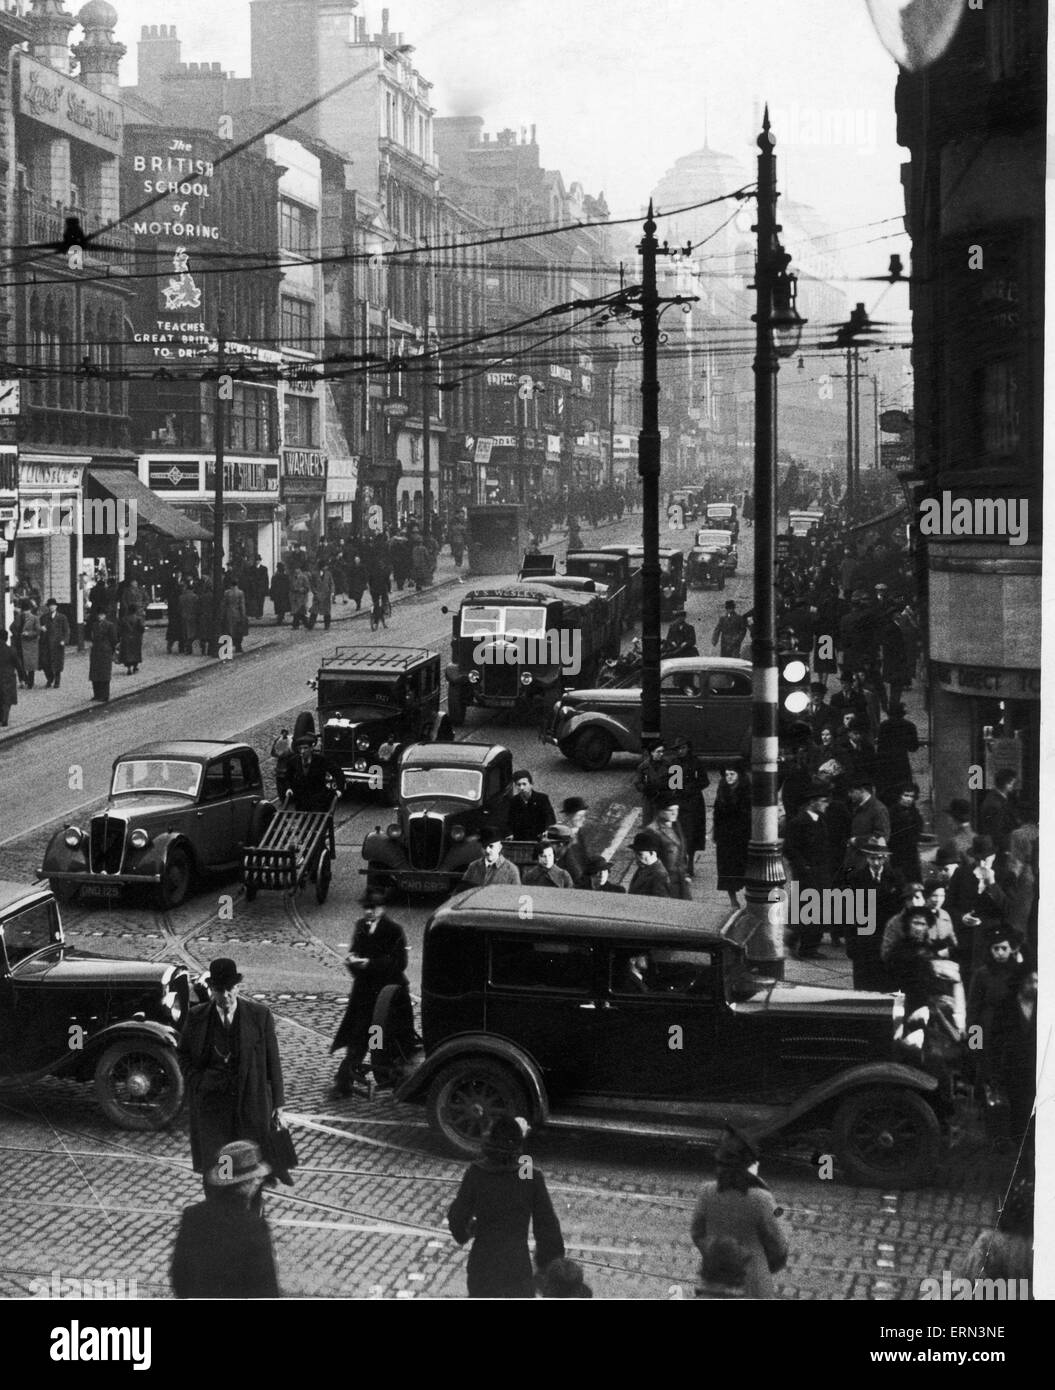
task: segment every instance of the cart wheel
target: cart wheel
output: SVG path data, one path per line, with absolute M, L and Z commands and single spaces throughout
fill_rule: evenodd
M 315 890 L 317 902 L 321 904 L 325 902 L 328 895 L 332 873 L 332 862 L 330 853 L 328 849 L 323 849 L 320 854 L 317 865 Z
M 246 876 L 244 884 L 245 901 L 250 904 L 256 897 L 258 893 L 258 885 L 255 876 Z

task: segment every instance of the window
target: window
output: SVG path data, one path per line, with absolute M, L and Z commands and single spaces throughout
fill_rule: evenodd
M 714 998 L 715 984 L 715 966 L 710 952 L 632 947 L 612 952 L 610 964 L 610 985 L 612 993 L 632 995 L 690 995 L 696 998 Z
M 282 197 L 279 206 L 279 243 L 281 248 L 298 253 L 309 255 L 315 251 L 317 236 L 317 213 L 312 209 Z
M 45 948 L 59 938 L 53 905 L 45 902 L 18 913 L 5 923 L 4 936 L 9 964 L 12 965 Z
M 544 990 L 569 994 L 589 994 L 592 987 L 592 949 L 583 944 L 550 940 L 523 940 L 499 938 L 491 942 L 490 984 L 504 988 Z
M 312 302 L 283 295 L 281 299 L 281 315 L 280 336 L 283 343 L 303 348 L 310 348 L 315 333 L 315 307 Z
M 224 761 L 217 761 L 208 765 L 206 769 L 202 790 L 202 801 L 216 801 L 224 798 L 228 793 L 228 784 Z
M 235 382 L 232 400 L 227 403 L 226 426 L 226 443 L 231 449 L 258 454 L 274 453 L 275 429 L 275 391 Z M 202 412 L 202 447 L 213 448 L 213 400 L 208 396 L 209 409 Z M 208 392 L 207 384 L 202 390 Z
M 303 397 L 287 392 L 284 401 L 284 444 L 288 447 L 315 447 L 319 444 L 318 431 L 318 401 L 313 398 Z
M 243 755 L 237 755 L 228 759 L 228 770 L 231 794 L 240 794 L 246 791 L 250 785 Z
M 713 698 L 742 697 L 751 697 L 751 679 L 746 673 L 733 671 L 718 671 L 709 673 L 707 680 L 707 687 L 709 695 Z

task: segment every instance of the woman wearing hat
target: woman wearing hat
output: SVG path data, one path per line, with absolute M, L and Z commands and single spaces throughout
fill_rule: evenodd
M 458 1245 L 473 1241 L 466 1272 L 469 1298 L 534 1298 L 535 1283 L 528 1241 L 529 1227 L 533 1232 L 536 1244 L 535 1267 L 542 1271 L 566 1254 L 563 1239 L 542 1172 L 523 1151 L 526 1121 L 503 1115 L 494 1120 L 483 1143 L 481 1157 L 466 1170 L 457 1195 L 448 1212 L 448 1225 Z
M 733 1296 L 760 1299 L 778 1298 L 773 1278 L 787 1263 L 788 1242 L 779 1220 L 780 1213 L 766 1184 L 757 1175 L 759 1153 L 745 1136 L 728 1127 L 716 1153 L 716 1182 L 705 1185 L 697 1202 L 691 1225 L 691 1237 L 701 1255 L 701 1297 L 714 1297 L 714 1282 L 734 1288 Z
M 254 1211 L 264 1183 L 273 1170 L 262 1160 L 260 1148 L 252 1140 L 231 1142 L 219 1151 L 216 1163 L 205 1172 L 206 1200 L 184 1210 L 171 1261 L 170 1276 L 176 1298 L 217 1298 L 244 1299 L 280 1297 L 270 1232 L 265 1218 Z
M 751 836 L 751 793 L 748 775 L 740 768 L 727 768 L 722 771 L 715 799 L 713 814 L 713 837 L 716 850 L 717 890 L 727 892 L 733 909 L 740 907 L 738 892 L 744 887 L 748 847 Z
M 1023 959 L 1019 937 L 1009 926 L 996 924 L 987 930 L 984 937 L 987 951 L 986 958 L 972 976 L 966 1008 L 968 1038 L 980 1039 L 982 1046 L 971 1050 L 971 1056 L 976 1062 L 976 1079 L 982 1087 L 992 1086 L 996 1079 L 996 1058 L 993 1046 L 995 1019 L 1008 1008 L 1014 989 L 1015 973 Z

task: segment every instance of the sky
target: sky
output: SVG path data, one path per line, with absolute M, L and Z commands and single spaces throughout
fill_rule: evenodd
M 594 195 L 604 192 L 613 216 L 637 216 L 673 161 L 706 143 L 740 160 L 751 177 L 762 106 L 768 100 L 777 146 L 779 188 L 797 202 L 809 204 L 837 235 L 842 267 L 850 274 L 882 274 L 893 250 L 908 260 L 908 244 L 899 221 L 904 209 L 899 170 L 907 153 L 895 144 L 895 64 L 878 42 L 863 0 L 656 0 L 440 0 L 390 0 L 389 27 L 415 46 L 414 63 L 433 88 L 437 115 L 480 114 L 488 131 L 536 126 L 542 162 Z M 117 35 L 130 49 L 122 65 L 122 82 L 133 82 L 140 24 L 176 23 L 186 61 L 220 61 L 238 76 L 248 76 L 250 0 L 114 0 L 121 15 Z M 883 304 L 884 318 L 908 319 L 907 289 L 895 288 Z M 884 286 L 847 285 L 850 301 L 862 297 L 873 308 Z M 371 32 L 381 28 L 381 5 L 362 0 L 356 13 L 366 17 Z

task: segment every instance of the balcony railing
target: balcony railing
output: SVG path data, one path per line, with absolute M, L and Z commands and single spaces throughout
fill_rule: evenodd
M 86 209 L 47 203 L 23 189 L 17 197 L 17 241 L 20 246 L 38 246 L 62 242 L 67 218 L 76 217 L 86 235 L 100 231 L 106 224 L 105 220 Z M 103 246 L 117 248 L 111 251 L 85 249 L 85 259 L 129 269 L 132 263 L 133 236 L 129 227 L 117 226 L 108 230 L 100 240 Z

